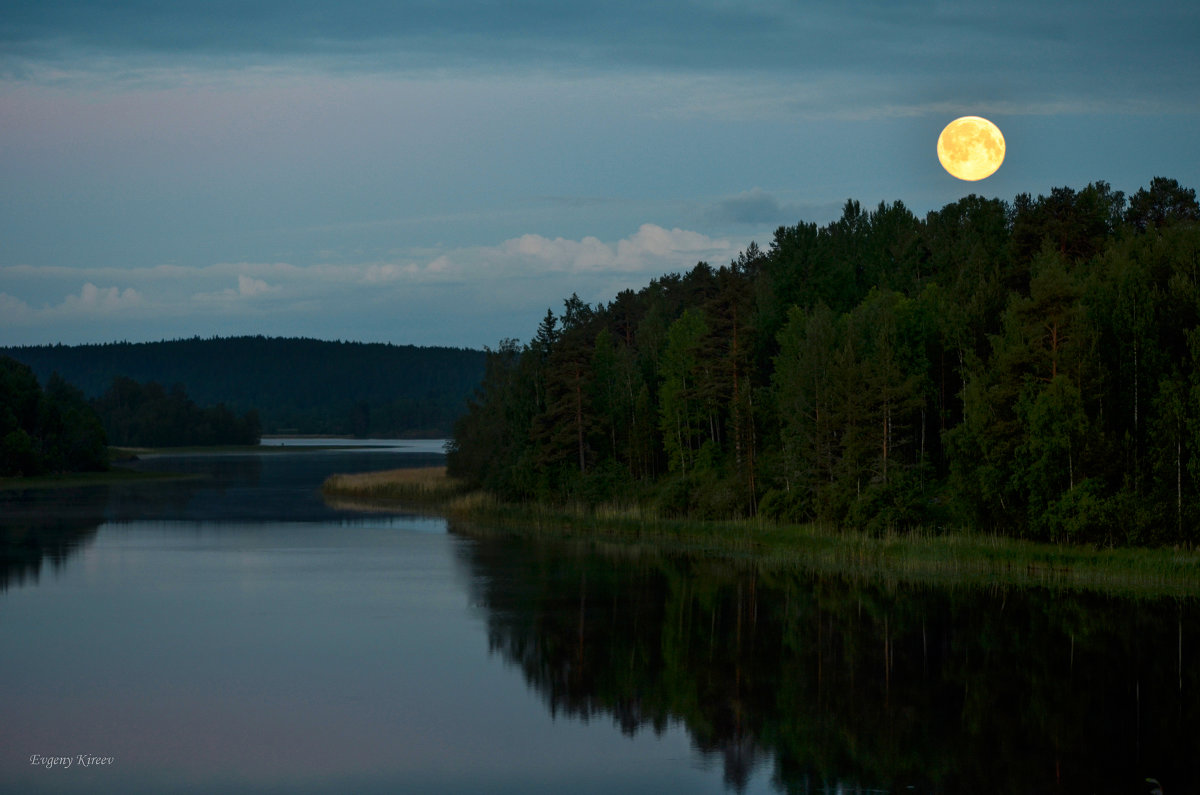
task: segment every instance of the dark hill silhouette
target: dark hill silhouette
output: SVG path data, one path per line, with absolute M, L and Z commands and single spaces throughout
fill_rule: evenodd
M 245 336 L 138 343 L 121 342 L 72 346 L 59 345 L 0 348 L 0 353 L 28 364 L 43 383 L 54 371 L 93 399 L 106 392 L 118 375 L 142 382 L 154 381 L 169 387 L 180 384 L 197 404 L 205 406 L 224 404 L 236 413 L 258 410 L 264 433 L 338 434 L 435 437 L 447 434 L 483 375 L 484 352 L 454 348 Z

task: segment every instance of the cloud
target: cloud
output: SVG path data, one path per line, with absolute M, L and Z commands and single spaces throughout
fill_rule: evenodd
M 292 0 L 263 0 L 247 5 L 212 4 L 206 0 L 183 0 L 165 4 L 122 1 L 59 0 L 51 9 L 40 3 L 23 3 L 8 12 L 0 33 L 8 50 L 46 58 L 64 47 L 100 53 L 170 53 L 179 57 L 259 58 L 288 56 L 326 57 L 343 62 L 364 59 L 366 68 L 377 66 L 380 59 L 407 62 L 426 60 L 432 55 L 471 63 L 505 58 L 537 62 L 656 58 L 656 51 L 670 51 L 673 58 L 699 59 L 707 55 L 689 50 L 717 31 L 737 41 L 779 19 L 780 3 L 760 3 L 747 6 L 674 0 L 619 0 L 605 4 L 602 12 L 587 4 L 526 0 L 497 4 L 488 0 L 449 0 L 415 3 L 347 3 L 336 0 L 306 0 L 300 13 Z
M 378 337 L 382 329 L 410 328 L 395 340 L 405 342 L 451 323 L 450 335 L 474 334 L 473 339 L 441 339 L 442 344 L 488 345 L 505 336 L 518 336 L 532 329 L 495 326 L 530 312 L 533 318 L 574 292 L 590 302 L 610 300 L 623 288 L 637 289 L 659 275 L 691 269 L 700 260 L 723 265 L 741 250 L 732 240 L 645 222 L 627 237 L 607 242 L 591 235 L 573 239 L 529 233 L 486 246 L 459 247 L 386 261 L 299 266 L 284 262 L 217 263 L 199 268 L 174 265 L 139 268 L 0 267 L 0 337 L 19 327 L 27 330 L 23 342 L 106 341 L 118 333 L 130 339 L 130 332 L 113 322 L 134 314 L 152 333 L 179 336 L 218 333 L 278 333 L 310 336 L 319 327 L 329 327 L 333 336 Z M 33 296 L 60 296 L 35 309 Z M 99 278 L 130 286 L 97 287 Z M 67 292 L 85 278 L 78 292 Z
M 771 193 L 756 187 L 749 190 L 719 200 L 701 209 L 700 216 L 706 225 L 718 227 L 775 228 L 803 221 L 825 223 L 840 216 L 843 205 L 841 201 L 811 203 L 784 202 Z
M 237 292 L 240 297 L 252 297 L 270 292 L 273 290 L 264 280 L 252 278 L 241 273 L 238 278 L 238 287 Z
M 0 292 L 0 316 L 5 319 L 1 325 L 23 325 L 29 322 L 34 316 L 34 310 L 25 302 L 20 299 L 6 293 Z
M 1155 95 L 1176 103 L 1196 96 L 1200 57 L 1192 39 L 1200 20 L 1196 4 L 1157 0 L 1140 2 L 1011 0 L 1004 4 L 961 4 L 908 0 L 855 4 L 769 0 L 735 3 L 718 0 L 618 0 L 601 5 L 530 0 L 502 4 L 481 0 L 385 4 L 306 0 L 301 14 L 290 0 L 229 5 L 196 0 L 165 3 L 67 1 L 19 4 L 0 24 L 0 73 L 19 80 L 68 81 L 103 72 L 123 82 L 192 80 L 198 70 L 242 72 L 251 67 L 327 73 L 490 74 L 518 72 L 578 76 L 615 73 L 706 80 L 735 77 L 745 86 L 759 85 L 776 98 L 773 107 L 794 106 L 813 112 L 852 110 L 861 114 L 885 106 L 894 114 L 924 103 L 916 86 L 935 87 L 932 96 L 966 102 L 1017 96 L 1042 102 L 1144 97 L 1147 78 L 1153 80 Z M 718 91 L 688 103 L 695 108 L 737 107 L 739 91 Z
M 100 319 L 143 309 L 146 305 L 142 294 L 134 288 L 102 287 L 87 281 L 77 293 L 65 295 L 59 303 L 35 308 L 27 300 L 0 291 L 0 317 L 5 318 L 0 323 L 0 330 L 6 326 L 25 326 L 42 322 L 68 322 L 81 319 Z
M 753 189 L 719 201 L 707 210 L 706 215 L 713 223 L 753 224 L 758 225 L 784 223 L 792 213 L 782 206 L 776 198 L 759 188 Z
M 54 308 L 55 312 L 64 315 L 95 314 L 108 314 L 138 307 L 144 303 L 140 293 L 132 288 L 121 289 L 114 286 L 102 288 L 89 282 L 84 284 L 78 295 L 68 295 L 60 306 Z
M 256 278 L 244 273 L 237 273 L 237 286 L 213 292 L 197 292 L 191 297 L 195 301 L 206 304 L 228 304 L 233 302 L 248 303 L 249 300 L 280 293 L 281 287 L 269 285 L 263 278 Z M 256 268 L 275 274 L 286 272 L 296 273 L 297 269 L 276 263 L 259 266 Z M 213 270 L 228 270 L 228 265 L 218 265 Z
M 613 244 L 607 244 L 592 236 L 576 240 L 557 238 L 552 239 L 534 234 L 527 234 L 494 247 L 478 249 L 474 256 L 487 261 L 493 268 L 500 264 L 504 269 L 528 272 L 545 271 L 563 273 L 579 273 L 609 271 L 628 273 L 658 273 L 692 267 L 700 259 L 732 257 L 735 253 L 729 240 L 711 238 L 701 233 L 675 228 L 669 230 L 653 224 L 642 224 L 636 233 Z
M 345 281 L 354 281 L 372 285 L 382 285 L 405 282 L 410 283 L 437 281 L 457 281 L 461 276 L 461 269 L 447 257 L 440 254 L 425 264 L 416 261 L 377 263 L 336 267 L 326 266 L 325 270 Z

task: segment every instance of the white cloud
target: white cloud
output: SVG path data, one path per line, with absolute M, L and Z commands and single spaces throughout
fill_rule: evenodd
M 516 265 L 523 262 L 534 268 L 544 268 L 548 270 L 573 272 L 602 269 L 611 269 L 617 266 L 615 250 L 591 235 L 577 241 L 560 237 L 551 239 L 537 234 L 526 234 L 490 249 L 481 251 L 493 259 L 512 259 Z
M 269 284 L 264 279 L 251 276 L 244 272 L 238 272 L 237 277 L 237 288 L 231 287 L 216 291 L 197 292 L 192 295 L 192 300 L 207 304 L 241 302 L 267 295 L 281 293 L 281 287 Z M 228 271 L 230 267 L 236 267 L 242 271 L 249 269 L 254 271 L 275 274 L 294 274 L 303 270 L 286 264 L 273 263 L 269 264 L 233 266 L 221 264 L 207 268 L 193 269 L 193 273 L 198 280 L 210 274 Z
M 700 233 L 676 228 L 670 230 L 651 224 L 643 224 L 635 235 L 618 243 L 618 261 L 628 265 L 637 265 L 639 269 L 644 269 L 656 261 L 674 262 L 677 267 L 694 265 L 696 258 L 714 258 L 718 256 L 731 256 L 735 253 L 727 239 L 714 239 Z
M 270 287 L 264 280 L 252 278 L 244 274 L 239 274 L 238 281 L 238 294 L 243 297 L 252 297 L 273 291 L 274 288 Z
M 626 238 L 606 243 L 591 235 L 576 239 L 526 234 L 488 246 L 463 247 L 399 257 L 389 261 L 301 266 L 280 262 L 217 263 L 198 267 L 164 265 L 147 268 L 91 268 L 10 266 L 0 267 L 0 281 L 9 286 L 4 299 L 28 307 L 31 297 L 61 295 L 62 284 L 89 278 L 79 291 L 62 299 L 61 310 L 99 312 L 150 306 L 166 307 L 191 300 L 214 301 L 241 301 L 272 296 L 277 299 L 327 296 L 334 293 L 426 284 L 455 284 L 525 276 L 587 274 L 643 274 L 650 278 L 668 272 L 689 269 L 702 259 L 718 265 L 734 257 L 741 248 L 728 238 L 716 238 L 681 228 L 668 229 L 648 222 Z M 123 288 L 96 286 L 99 278 L 131 285 Z
M 382 285 L 403 282 L 439 281 L 458 278 L 460 269 L 445 256 L 439 256 L 424 265 L 416 261 L 383 263 L 376 263 L 354 266 L 324 266 L 328 269 L 337 268 L 334 272 L 344 279 L 374 285 Z
M 140 306 L 143 302 L 142 295 L 136 290 L 128 287 L 123 290 L 114 286 L 101 288 L 89 282 L 84 284 L 78 295 L 68 295 L 60 306 L 55 308 L 55 312 L 65 315 L 86 314 L 105 314 L 124 310 Z
M 4 317 L 4 325 L 10 324 L 17 325 L 29 322 L 34 317 L 34 310 L 25 302 L 20 299 L 0 291 L 0 317 Z
M 73 322 L 102 320 L 116 316 L 128 316 L 140 312 L 146 308 L 145 298 L 138 290 L 128 287 L 122 289 L 115 286 L 100 287 L 91 282 L 86 282 L 76 294 L 66 294 L 58 304 L 47 303 L 39 307 L 20 297 L 0 291 L 0 330 L 7 328 L 36 326 L 40 324 L 60 324 Z
M 653 224 L 643 224 L 635 234 L 609 245 L 592 236 L 574 240 L 530 234 L 506 241 L 498 246 L 462 253 L 463 258 L 471 256 L 507 270 L 529 273 L 540 271 L 567 273 L 592 273 L 607 272 L 659 274 L 664 272 L 690 268 L 700 259 L 726 260 L 737 254 L 729 240 L 711 238 L 700 233 L 676 228 L 669 230 Z
M 473 344 L 490 344 L 503 336 L 520 335 L 532 329 L 489 326 L 488 317 L 505 317 L 504 324 L 528 311 L 537 316 L 575 292 L 589 302 L 610 300 L 620 289 L 640 287 L 664 273 L 688 270 L 702 259 L 718 266 L 734 258 L 739 250 L 731 240 L 647 223 L 625 238 L 607 242 L 591 235 L 575 239 L 526 234 L 491 245 L 416 252 L 387 261 L 299 266 L 284 262 L 217 263 L 199 267 L 166 265 L 149 268 L 0 267 L 0 333 L 20 327 L 25 341 L 106 341 L 132 319 L 154 329 L 154 334 L 265 333 L 309 334 L 323 326 L 349 330 L 368 324 L 373 333 L 402 323 L 461 334 L 455 327 L 468 322 L 484 330 Z M 89 279 L 75 292 L 69 291 L 84 278 Z M 96 286 L 109 280 L 124 286 Z M 431 309 L 433 301 L 441 301 L 442 309 Z M 446 342 L 465 343 L 458 335 Z

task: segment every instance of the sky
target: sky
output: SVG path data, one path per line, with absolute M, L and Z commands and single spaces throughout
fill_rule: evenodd
M 783 0 L 139 0 L 0 0 L 0 345 L 133 341 L 254 334 L 481 348 L 532 336 L 541 317 L 573 293 L 592 305 L 698 263 L 727 264 L 753 240 L 766 249 L 779 225 L 834 221 L 849 198 L 869 208 L 899 200 L 920 216 L 972 193 L 1005 199 L 1103 180 L 1129 195 L 1160 175 L 1200 189 L 1200 5 L 1191 0 L 817 1 Z M 1006 135 L 1007 156 L 998 173 L 980 182 L 957 181 L 937 163 L 936 135 L 960 115 L 985 115 Z

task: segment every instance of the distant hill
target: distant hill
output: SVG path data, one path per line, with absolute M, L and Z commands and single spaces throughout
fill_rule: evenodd
M 438 437 L 448 435 L 455 418 L 465 410 L 466 402 L 482 378 L 485 352 L 467 349 L 249 336 L 241 337 L 69 346 L 57 345 L 0 348 L 0 352 L 30 366 L 43 384 L 55 372 L 90 398 L 101 396 L 118 376 L 182 387 L 199 406 L 223 404 L 239 414 L 254 408 L 259 413 L 264 433 L 345 434 L 368 436 Z

